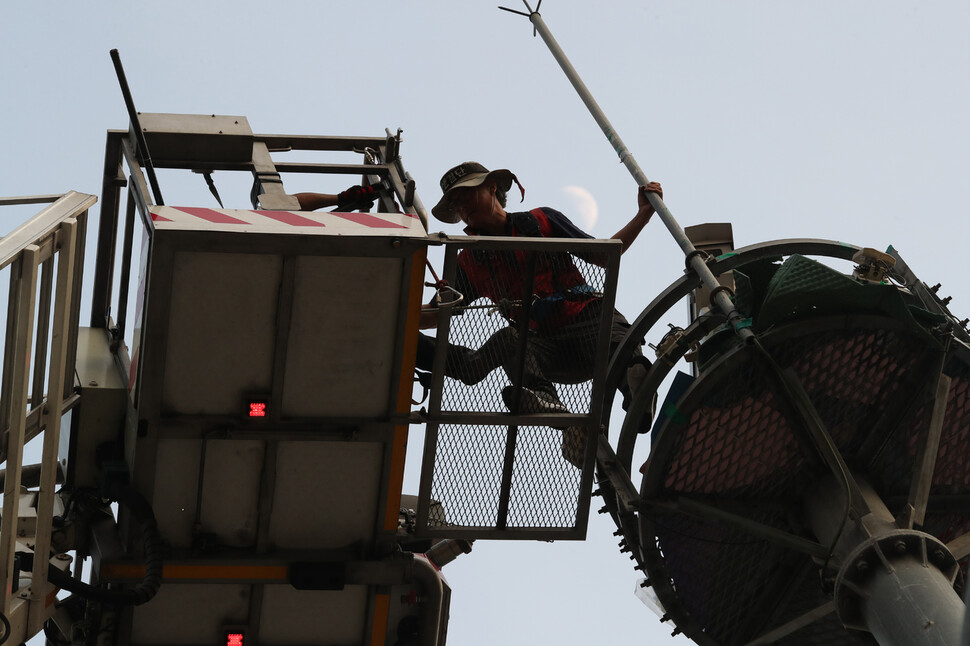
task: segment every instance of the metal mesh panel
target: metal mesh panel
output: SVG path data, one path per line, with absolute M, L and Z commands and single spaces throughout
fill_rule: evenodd
M 870 471 L 874 479 L 883 485 L 887 496 L 895 496 L 904 500 L 909 490 L 918 448 L 919 429 L 925 425 L 931 409 L 931 402 L 925 402 L 917 407 L 912 419 L 885 438 L 874 459 Z M 899 508 L 890 506 L 891 510 Z
M 850 646 L 868 642 L 859 640 L 857 636 L 848 633 L 834 611 L 789 635 L 774 643 L 795 646 Z M 767 629 L 783 624 L 817 608 L 831 600 L 831 594 L 823 591 L 815 569 L 810 572 L 811 581 L 801 581 L 789 603 Z
M 680 492 L 709 493 L 717 491 L 721 496 L 764 496 L 777 499 L 799 494 L 801 481 L 797 477 L 806 460 L 796 436 L 802 432 L 779 404 L 768 383 L 768 373 L 759 364 L 745 361 L 718 378 L 718 387 L 692 406 L 690 422 L 684 428 L 670 429 L 678 434 L 677 448 L 669 453 L 664 487 Z M 903 374 L 912 367 L 919 355 L 917 346 L 894 333 L 882 330 L 873 332 L 843 331 L 814 335 L 784 343 L 771 350 L 779 364 L 793 368 L 837 445 L 850 456 L 860 445 L 891 398 L 898 396 Z M 911 459 L 904 468 L 911 473 Z M 698 463 L 707 465 L 706 469 L 696 469 Z M 904 486 L 908 488 L 908 474 Z
M 962 536 L 970 530 L 970 512 L 964 508 L 950 511 L 936 511 L 927 513 L 922 529 L 946 543 Z M 963 559 L 963 568 L 966 572 L 966 559 Z M 961 502 L 958 506 L 963 506 Z
M 481 253 L 491 273 L 487 278 L 496 292 L 455 306 L 450 320 L 448 342 L 472 352 L 450 353 L 446 360 L 446 379 L 441 392 L 441 412 L 504 412 L 508 410 L 501 392 L 523 373 L 522 385 L 529 388 L 535 373 L 553 383 L 550 393 L 571 412 L 581 414 L 590 413 L 591 382 L 596 361 L 597 338 L 603 325 L 609 323 L 612 312 L 602 307 L 602 295 L 606 289 L 606 270 L 564 252 L 536 252 L 530 253 L 497 252 Z M 534 260 L 537 267 L 562 265 L 565 254 L 583 277 L 582 289 L 565 287 L 553 296 L 542 296 L 533 281 L 532 295 L 525 297 L 526 280 L 520 280 Z M 522 315 L 530 316 L 528 340 L 524 345 L 521 338 Z
M 970 478 L 965 467 L 968 460 L 966 449 L 970 434 L 970 378 L 965 370 L 952 378 L 940 441 L 938 461 L 934 470 L 932 494 L 965 493 L 970 489 Z M 913 465 L 922 431 L 926 426 L 931 409 L 932 401 L 922 403 L 907 426 L 899 429 L 885 441 L 874 461 L 874 471 L 892 495 L 905 495 L 908 491 Z
M 488 373 L 482 381 L 467 385 L 458 379 L 446 377 L 441 394 L 441 411 L 453 411 L 506 412 L 501 395 L 504 388 L 511 384 L 507 376 L 501 368 Z M 469 310 L 462 316 L 453 318 L 450 326 L 449 343 L 471 348 L 476 348 L 486 339 L 508 327 L 508 323 L 498 315 L 486 309 Z M 487 361 L 497 366 L 501 366 L 501 359 L 491 352 L 485 351 L 488 355 Z
M 441 525 L 451 526 L 482 527 L 494 526 L 497 516 L 502 480 L 507 428 L 496 426 L 449 426 L 438 428 L 437 451 L 431 493 L 432 499 L 440 502 L 445 511 L 445 520 Z
M 773 352 L 778 362 L 794 369 L 831 436 L 841 450 L 852 452 L 856 449 L 891 399 L 898 394 L 902 375 L 912 368 L 922 348 L 893 330 L 868 330 L 849 329 L 810 336 L 778 347 Z
M 970 370 L 962 368 L 952 377 L 928 505 L 928 509 L 922 529 L 946 543 L 970 532 L 970 511 L 966 503 L 970 488 L 970 478 L 967 467 L 970 457 L 966 449 L 970 433 Z M 918 407 L 915 414 L 906 426 L 899 429 L 885 442 L 873 463 L 872 473 L 882 484 L 888 497 L 887 504 L 897 513 L 906 502 L 911 484 L 914 465 L 932 407 L 932 401 L 928 400 Z M 962 568 L 966 574 L 966 562 Z
M 753 613 L 753 608 L 767 612 L 789 579 L 783 572 L 791 569 L 792 555 L 776 545 L 766 541 L 753 539 L 751 535 L 719 522 L 672 514 L 662 514 L 652 519 L 660 548 L 665 559 L 667 574 L 674 583 L 678 596 L 693 619 L 705 628 L 704 633 L 719 643 L 727 645 L 745 643 L 762 632 L 765 612 Z M 785 527 L 784 514 L 750 513 L 751 520 L 775 527 Z M 795 554 L 795 563 L 807 558 Z
M 585 453 L 586 437 L 574 437 L 569 441 L 564 431 L 542 427 L 519 427 L 518 432 L 508 523 L 509 527 L 573 527 L 577 520 L 582 460 Z
M 428 428 L 420 498 L 441 502 L 447 520 L 439 523 L 419 513 L 417 531 L 425 535 L 487 538 L 565 539 L 585 537 L 594 452 L 587 439 L 599 430 L 613 311 L 613 293 L 620 246 L 602 241 L 519 238 L 449 242 L 446 252 L 445 277 L 462 298 L 458 303 L 440 307 L 434 364 L 437 368 L 429 396 Z
M 970 493 L 970 471 L 967 467 L 970 460 L 967 448 L 970 441 L 970 375 L 965 371 L 954 377 L 951 382 L 948 401 L 940 443 L 938 458 L 934 472 L 932 494 L 963 494 Z
M 832 600 L 831 581 L 824 590 L 815 563 L 809 563 L 801 578 L 794 583 L 791 597 L 784 600 L 775 617 L 765 627 L 765 632 L 794 620 Z M 876 644 L 869 634 L 859 632 L 851 633 L 847 631 L 834 610 L 774 643 L 792 646 L 858 646 L 862 644 Z
M 810 483 L 825 471 L 793 411 L 754 354 L 738 351 L 711 366 L 682 398 L 656 442 L 644 479 L 644 496 L 656 499 L 688 495 L 758 523 L 798 535 L 806 531 L 796 515 L 771 509 L 797 509 Z M 879 328 L 873 319 L 835 322 L 819 319 L 765 339 L 765 345 L 779 365 L 795 374 L 846 461 L 855 467 L 866 464 L 890 506 L 902 508 L 912 483 L 914 463 L 932 410 L 932 401 L 917 404 L 897 418 L 887 414 L 899 401 L 911 399 L 927 387 L 930 348 L 923 339 L 887 324 Z M 803 556 L 717 520 L 664 512 L 647 518 L 644 540 L 660 549 L 645 552 L 650 579 L 671 582 L 657 587 L 660 600 L 690 635 L 710 644 L 742 644 L 822 606 L 832 597 L 818 579 L 818 567 Z M 970 367 L 954 368 L 927 515 L 922 529 L 946 542 L 962 536 L 970 527 L 965 501 L 969 486 L 966 448 L 970 433 Z M 864 643 L 869 637 L 849 634 L 833 612 L 790 634 L 777 643 L 805 645 Z M 808 565 L 811 574 L 795 581 L 796 572 Z M 777 584 L 775 598 L 764 591 Z M 964 562 L 957 588 L 967 573 Z
M 775 642 L 778 646 L 857 646 L 870 644 L 875 645 L 875 640 L 869 635 L 865 633 L 850 633 L 843 625 L 834 612 Z
M 745 361 L 719 382 L 721 387 L 709 392 L 692 412 L 689 424 L 678 432 L 679 447 L 671 452 L 665 470 L 664 488 L 681 493 L 716 493 L 723 498 L 751 498 L 764 499 L 789 498 L 798 487 L 797 477 L 804 460 L 789 421 L 777 407 L 773 394 L 764 387 L 765 372 Z
M 510 442 L 514 441 L 514 455 L 508 494 L 506 526 L 510 528 L 570 528 L 576 525 L 583 472 L 563 456 L 563 432 L 545 427 L 525 427 L 444 425 L 437 429 L 437 451 L 431 486 L 431 497 L 443 505 L 446 520 L 431 523 L 431 527 L 460 529 L 491 528 L 499 524 L 506 454 Z

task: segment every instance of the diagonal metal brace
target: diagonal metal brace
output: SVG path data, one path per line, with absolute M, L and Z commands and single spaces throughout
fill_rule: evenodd
M 922 525 L 924 521 L 932 483 L 949 396 L 951 378 L 942 372 L 946 357 L 945 352 L 941 357 L 937 378 L 931 389 L 933 404 L 929 422 L 916 456 L 907 506 L 901 518 L 897 518 L 897 526 L 910 529 L 915 525 Z
M 841 480 L 845 488 L 850 508 L 856 520 L 870 514 L 871 509 L 827 429 L 796 373 L 792 369 L 783 370 L 758 340 L 754 344 L 770 369 L 781 385 L 784 394 L 798 416 L 800 422 L 823 461 L 834 475 Z
M 597 462 L 609 480 L 616 493 L 621 512 L 636 512 L 641 506 L 641 498 L 639 492 L 631 480 L 630 476 L 621 464 L 613 448 L 604 434 L 597 433 L 598 442 L 597 447 Z

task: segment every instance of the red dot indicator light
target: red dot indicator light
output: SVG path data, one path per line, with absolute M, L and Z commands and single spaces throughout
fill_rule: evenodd
M 250 401 L 249 404 L 248 416 L 251 418 L 260 418 L 266 416 L 267 403 L 264 401 Z M 241 643 L 237 646 L 241 646 Z
M 244 637 L 243 633 L 237 632 L 230 632 L 226 634 L 225 646 L 244 646 Z

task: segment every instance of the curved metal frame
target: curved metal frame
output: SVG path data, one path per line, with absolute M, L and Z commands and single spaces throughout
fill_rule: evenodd
M 634 488 L 630 480 L 633 454 L 644 416 L 649 414 L 658 388 L 694 341 L 704 337 L 710 330 L 700 318 L 686 328 L 680 343 L 675 343 L 654 362 L 625 416 L 617 442 L 615 469 L 600 460 L 597 465 L 599 472 L 599 487 L 593 494 L 603 496 L 605 506 L 600 511 L 610 513 L 619 529 L 616 534 L 622 536 L 621 546 L 640 546 L 640 534 L 635 513 L 638 504 L 632 497 Z M 639 315 L 610 359 L 605 392 L 612 397 L 635 348 L 642 344 L 642 340 L 664 314 L 700 285 L 699 279 L 689 271 L 662 291 Z M 708 264 L 715 276 L 757 260 L 799 254 L 828 257 L 841 260 L 850 260 L 861 247 L 837 241 L 807 238 L 795 238 L 756 243 L 709 260 Z M 635 568 L 646 573 L 645 560 L 639 549 L 632 549 L 631 558 L 636 561 Z M 612 402 L 606 401 L 602 428 L 608 429 Z M 713 326 L 722 317 L 713 317 L 705 321 Z M 614 477 L 625 478 L 626 482 L 613 482 Z
M 784 239 L 747 246 L 714 259 L 709 263 L 713 273 L 717 276 L 751 262 L 768 258 L 798 254 L 827 257 L 849 261 L 860 247 L 836 241 L 816 239 Z M 606 393 L 614 393 L 620 380 L 620 374 L 631 358 L 634 349 L 666 312 L 700 285 L 696 277 L 688 273 L 670 285 L 647 306 L 632 324 L 627 334 L 611 358 L 608 368 Z M 643 416 L 648 411 L 655 389 L 650 392 L 643 390 L 642 396 L 636 397 L 623 421 L 617 447 L 617 456 L 630 473 L 633 450 Z M 664 354 L 655 361 L 648 374 L 645 384 L 660 384 L 684 353 Z M 610 405 L 604 407 L 603 425 L 608 428 Z
M 698 333 L 702 339 L 706 328 L 696 321 L 685 329 L 683 343 L 675 344 L 654 362 L 625 416 L 617 442 L 616 455 L 619 465 L 628 479 L 632 474 L 632 457 L 644 416 L 649 413 L 658 388 Z M 700 285 L 699 281 L 692 273 L 688 272 L 658 295 L 641 313 L 632 324 L 623 340 L 611 357 L 607 372 L 606 394 L 611 398 L 635 349 L 664 314 Z M 709 265 L 716 276 L 751 262 L 768 258 L 799 254 L 828 257 L 849 261 L 861 248 L 838 241 L 806 238 L 796 238 L 770 241 L 747 246 L 709 260 Z M 618 493 L 622 499 L 625 487 L 612 485 L 607 470 L 601 468 L 600 487 L 596 493 L 602 495 L 606 504 L 604 511 L 609 511 L 628 545 L 639 545 L 639 534 L 634 523 L 631 527 L 630 503 L 615 499 Z M 608 401 L 604 404 L 602 428 L 608 429 L 612 403 Z M 637 562 L 637 569 L 643 570 L 642 558 L 634 551 L 633 557 Z
M 637 534 L 642 549 L 643 569 L 647 571 L 661 601 L 678 628 L 700 644 L 719 644 L 707 636 L 680 601 L 667 572 L 666 562 L 655 542 L 656 532 L 648 511 L 652 508 L 700 516 L 726 523 L 758 537 L 791 550 L 799 551 L 816 558 L 827 558 L 828 548 L 777 529 L 687 498 L 660 502 L 652 500 L 657 493 L 656 486 L 663 474 L 657 472 L 663 463 L 654 461 L 667 455 L 676 437 L 661 431 L 643 474 L 641 486 L 641 508 L 637 517 Z M 769 346 L 776 347 L 804 332 L 805 321 L 780 326 L 762 337 Z M 750 359 L 751 348 L 739 345 L 721 357 L 709 370 L 713 372 Z M 879 316 L 859 315 L 848 319 L 867 327 L 905 330 L 893 319 Z M 845 326 L 846 317 L 834 316 L 812 321 L 815 329 L 837 329 Z M 702 398 L 712 389 L 717 387 L 717 383 L 699 384 L 685 395 L 684 400 Z M 812 619 L 791 627 L 790 632 L 828 614 L 836 608 L 825 603 L 826 611 L 817 608 L 806 615 Z M 847 475 L 854 506 L 856 500 L 854 479 Z M 854 516 L 861 516 L 866 513 L 860 509 Z M 650 537 L 649 545 L 644 545 L 645 537 Z M 820 468 L 826 469 L 820 460 Z
M 603 495 L 626 544 L 639 546 L 632 556 L 638 563 L 637 568 L 654 575 L 650 584 L 659 584 L 658 595 L 667 608 L 666 620 L 673 619 L 678 628 L 674 632 L 684 632 L 701 644 L 716 644 L 690 616 L 689 612 L 679 604 L 669 578 L 661 574 L 665 571 L 663 558 L 652 537 L 645 546 L 641 538 L 656 536 L 651 530 L 644 495 L 648 487 L 649 466 L 644 470 L 639 501 L 630 501 L 629 483 L 614 483 L 602 461 L 599 467 L 608 474 L 599 492 Z M 624 419 L 616 444 L 616 460 L 626 473 L 631 475 L 633 453 L 647 415 L 651 415 L 657 389 L 673 368 L 693 344 L 708 334 L 724 321 L 713 318 L 694 320 L 682 333 L 681 337 L 661 354 L 649 370 Z M 788 239 L 755 244 L 707 262 L 714 274 L 718 275 L 757 260 L 801 254 L 850 261 L 861 248 L 836 241 L 808 239 Z M 700 284 L 694 274 L 688 273 L 669 286 L 642 311 L 611 358 L 607 379 L 607 393 L 613 393 L 633 350 L 666 312 Z M 829 548 L 770 527 L 755 528 L 756 523 L 701 505 L 692 512 L 706 514 L 712 511 L 721 514 L 720 520 L 737 524 L 747 523 L 746 529 L 786 547 L 824 558 Z M 835 611 L 835 604 L 831 603 L 815 609 L 777 629 L 787 634 Z M 798 324 L 773 330 L 768 340 L 778 339 L 794 331 Z M 746 347 L 740 345 L 719 361 L 739 355 Z M 892 318 L 860 316 L 856 319 L 880 319 L 883 327 Z M 608 425 L 609 405 L 604 410 L 604 428 Z M 950 354 L 965 354 L 956 343 Z M 762 643 L 767 634 L 752 643 Z M 662 433 L 657 442 L 663 443 Z

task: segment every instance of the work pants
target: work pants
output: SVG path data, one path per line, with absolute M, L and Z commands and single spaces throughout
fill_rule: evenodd
M 542 394 L 561 404 L 554 383 L 572 384 L 592 380 L 596 360 L 595 351 L 602 311 L 600 302 L 596 301 L 587 306 L 575 321 L 547 332 L 530 331 L 525 346 L 524 361 L 520 367 L 520 334 L 517 328 L 511 325 L 495 332 L 477 350 L 456 344 L 449 344 L 445 364 L 445 375 L 469 385 L 481 382 L 495 369 L 502 367 L 511 383 L 518 382 L 521 370 L 521 386 Z M 630 326 L 624 316 L 614 309 L 611 323 L 610 342 L 610 354 L 620 344 Z M 418 346 L 418 367 L 430 371 L 434 355 L 435 339 L 421 334 Z M 629 396 L 625 373 L 621 378 L 620 389 L 626 400 Z M 644 361 L 638 345 L 635 350 L 635 361 Z

